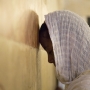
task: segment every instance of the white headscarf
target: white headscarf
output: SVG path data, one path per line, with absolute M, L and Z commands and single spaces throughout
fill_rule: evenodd
M 52 41 L 54 53 L 56 66 L 56 70 L 58 78 L 62 83 L 67 84 L 65 83 L 70 83 L 72 81 L 79 75 L 83 72 L 90 69 L 90 30 L 88 25 L 81 17 L 74 13 L 70 11 L 66 11 L 66 10 L 64 11 L 57 11 L 50 13 L 47 15 L 45 15 L 45 22 L 49 30 L 50 37 Z

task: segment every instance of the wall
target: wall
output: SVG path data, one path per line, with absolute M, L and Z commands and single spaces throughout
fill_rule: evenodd
M 38 84 L 38 64 L 38 59 L 37 61 L 38 53 L 38 34 L 39 28 L 38 24 L 39 24 L 38 20 L 38 16 L 35 12 L 30 9 L 31 4 L 31 0 L 7 0 L 9 1 L 4 0 L 0 0 L 0 90 L 40 90 Z
M 86 17 L 89 16 L 90 16 L 90 0 L 64 0 L 64 9 L 70 10 L 78 14 L 84 18 L 86 21 Z
M 0 90 L 37 90 L 38 85 L 37 84 L 37 61 L 36 63 L 37 55 L 37 51 L 36 49 L 21 43 L 13 42 L 15 41 L 8 40 L 5 38 L 0 37 L 0 48 L 1 46 L 0 51 Z

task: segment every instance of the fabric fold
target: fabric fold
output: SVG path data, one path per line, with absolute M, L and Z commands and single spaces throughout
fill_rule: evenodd
M 66 90 L 90 90 L 90 71 L 87 71 L 77 77 L 74 81 L 71 82 L 69 86 L 68 86 Z

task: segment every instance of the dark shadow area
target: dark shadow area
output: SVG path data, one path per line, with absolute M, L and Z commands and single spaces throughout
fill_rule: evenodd
M 17 41 L 24 43 L 33 47 L 34 47 L 38 48 L 39 44 L 38 39 L 39 29 L 39 25 L 38 16 L 34 11 L 30 10 L 26 10 L 21 16 L 17 23 L 18 23 L 18 30 L 19 30 L 17 34 L 16 36 L 15 34 L 16 37 L 14 37 L 18 40 Z M 17 36 L 18 35 L 19 35 L 21 36 L 18 36 L 18 39 Z
M 87 22 L 90 28 L 90 17 L 87 17 Z

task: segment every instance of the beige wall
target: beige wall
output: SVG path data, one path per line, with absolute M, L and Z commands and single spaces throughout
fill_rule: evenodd
M 30 4 L 31 0 L 0 0 L 0 90 L 39 90 L 38 77 L 38 67 L 37 69 L 38 63 L 37 59 L 38 43 L 38 27 L 39 22 L 38 21 L 38 17 L 35 11 L 33 11 L 29 8 L 32 8 L 30 7 L 32 3 L 31 2 Z
M 5 38 L 0 37 L 0 48 L 1 46 L 0 51 L 0 90 L 37 90 L 38 85 L 37 84 L 37 66 L 36 68 L 37 64 L 36 59 L 37 55 L 37 51 L 36 49 L 31 47 L 24 44 L 22 44 L 9 40 L 8 40 Z
M 0 36 L 3 36 L 9 38 L 7 39 L 11 39 L 17 42 L 26 43 L 24 44 L 30 45 L 34 47 L 38 47 L 37 42 L 38 44 L 37 35 L 38 21 L 38 17 L 35 12 L 30 10 L 30 1 L 32 0 L 11 0 L 5 1 L 7 0 L 1 0 L 0 3 L 0 14 L 1 12 L 0 17 Z M 31 39 L 33 40 L 30 40 Z
M 84 19 L 88 16 L 90 16 L 90 0 L 64 0 L 64 9 L 70 10 L 78 14 L 84 18 Z
M 48 12 L 51 12 L 63 9 L 64 7 L 63 8 L 64 1 L 62 0 L 56 0 L 58 1 L 54 0 L 50 1 L 52 0 L 45 0 L 45 3 L 47 7 Z

